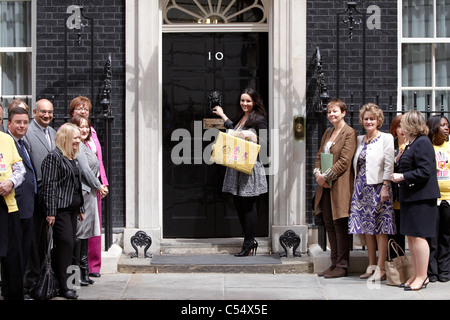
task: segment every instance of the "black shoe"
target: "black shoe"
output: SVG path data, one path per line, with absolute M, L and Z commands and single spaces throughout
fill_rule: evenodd
M 243 248 L 242 248 L 241 252 L 238 253 L 233 256 L 239 257 L 241 257 L 248 256 L 252 251 L 252 255 L 256 255 L 257 248 L 258 246 L 258 242 L 254 239 L 248 242 L 244 242 Z
M 89 276 L 92 277 L 101 277 L 100 273 L 89 273 Z
M 60 296 L 64 298 L 73 300 L 78 298 L 78 296 L 75 292 L 74 290 L 69 290 L 65 291 L 61 291 L 60 293 Z
M 88 269 L 82 268 L 81 271 L 80 280 L 88 285 L 94 284 L 94 282 L 93 280 L 89 278 L 89 274 L 87 270 Z
M 415 291 L 426 288 L 428 283 L 429 283 L 429 281 L 428 276 L 423 282 L 421 286 L 416 288 L 412 288 L 411 286 L 405 286 L 404 289 L 406 291 Z

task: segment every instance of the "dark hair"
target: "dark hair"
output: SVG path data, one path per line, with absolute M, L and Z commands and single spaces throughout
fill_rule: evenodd
M 433 137 L 439 132 L 440 128 L 440 123 L 443 118 L 447 120 L 447 122 L 449 122 L 447 118 L 445 116 L 441 115 L 434 115 L 429 118 L 426 123 L 429 129 L 428 137 L 433 144 Z
M 11 122 L 14 115 L 19 114 L 24 114 L 28 115 L 28 111 L 21 107 L 13 107 L 13 108 L 9 110 L 8 117 L 8 121 L 10 121 Z
M 330 107 L 335 106 L 339 107 L 342 113 L 343 112 L 347 112 L 347 107 L 345 103 L 342 99 L 336 98 L 332 100 L 327 104 L 327 110 Z
M 79 115 L 74 115 L 70 120 L 69 122 L 77 126 L 78 127 L 80 127 L 83 120 L 87 121 L 87 124 L 89 128 L 89 133 L 85 140 L 85 142 L 89 141 L 90 138 L 92 133 L 91 128 L 91 124 L 89 118 L 86 118 Z
M 251 98 L 253 102 L 253 109 L 249 116 L 248 117 L 244 125 L 244 126 L 248 128 L 254 126 L 254 125 L 257 121 L 257 115 L 260 115 L 267 119 L 267 112 L 264 106 L 263 100 L 262 99 L 259 93 L 255 90 L 251 88 L 245 88 L 241 93 L 239 97 L 239 102 L 242 95 L 243 94 L 248 94 Z M 238 121 L 243 117 L 244 113 L 243 111 L 242 114 L 239 116 Z
M 396 130 L 400 127 L 401 119 L 403 115 L 401 114 L 397 116 L 392 120 L 389 131 L 395 139 L 397 136 Z

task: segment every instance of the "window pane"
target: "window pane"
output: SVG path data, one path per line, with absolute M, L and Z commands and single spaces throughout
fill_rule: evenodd
M 413 110 L 415 108 L 420 111 L 431 111 L 432 105 L 431 97 L 432 91 L 402 91 L 402 104 L 404 107 L 405 111 Z
M 445 87 L 450 86 L 450 58 L 449 54 L 450 50 L 450 44 L 435 44 L 436 66 L 436 76 L 435 74 L 436 82 L 436 86 L 441 87 Z
M 450 91 L 436 91 L 435 101 L 436 109 L 437 110 L 450 111 Z
M 407 87 L 416 86 L 432 86 L 431 75 L 432 70 L 431 65 L 431 46 L 428 44 L 402 44 L 402 86 Z
M 262 23 L 267 22 L 265 16 L 263 3 L 261 1 L 249 0 L 242 0 L 238 1 L 232 0 L 178 0 L 176 1 L 169 1 L 166 9 L 166 15 L 164 23 L 205 23 L 209 24 L 232 23 Z
M 433 0 L 403 0 L 403 37 L 415 38 L 416 37 L 433 37 L 433 26 L 434 22 L 433 13 Z
M 29 95 L 31 92 L 31 53 L 2 53 L 0 57 L 0 63 L 2 67 L 1 81 L 2 85 L 1 92 L 2 95 Z
M 437 15 L 436 19 L 437 25 L 437 37 L 450 37 L 450 0 L 441 0 L 437 1 L 437 11 L 436 9 Z
M 31 47 L 31 1 L 0 1 L 0 47 Z

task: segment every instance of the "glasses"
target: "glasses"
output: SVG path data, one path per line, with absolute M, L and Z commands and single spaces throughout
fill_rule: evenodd
M 49 114 L 49 115 L 53 114 L 53 111 L 43 110 L 37 110 L 42 114 Z
M 85 107 L 78 107 L 73 110 L 78 111 L 82 111 L 89 112 L 89 109 Z

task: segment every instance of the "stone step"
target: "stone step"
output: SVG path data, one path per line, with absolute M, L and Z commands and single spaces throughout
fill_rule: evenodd
M 273 274 L 292 273 L 316 273 L 327 269 L 330 265 L 330 250 L 324 251 L 317 245 L 312 245 L 307 252 L 298 257 L 292 257 L 292 251 L 288 251 L 288 257 L 280 257 L 279 253 L 273 254 L 263 252 L 254 256 L 240 257 L 236 257 L 232 254 L 228 253 L 211 253 L 207 254 L 189 253 L 185 253 L 153 254 L 152 257 L 144 258 L 142 253 L 137 257 L 132 258 L 130 254 L 122 254 L 119 259 L 117 265 L 117 272 L 122 273 L 269 273 Z M 350 254 L 350 261 L 349 274 L 364 273 L 368 262 L 367 251 L 363 250 L 353 250 Z
M 228 254 L 206 254 L 204 255 L 154 255 L 150 258 L 132 258 L 128 255 L 122 255 L 117 267 L 118 272 L 123 273 L 269 273 L 273 274 L 282 273 L 309 273 L 313 272 L 313 264 L 309 256 L 306 254 L 299 257 L 288 257 L 280 258 L 278 254 L 268 255 L 263 254 L 259 255 L 243 257 L 238 257 Z

